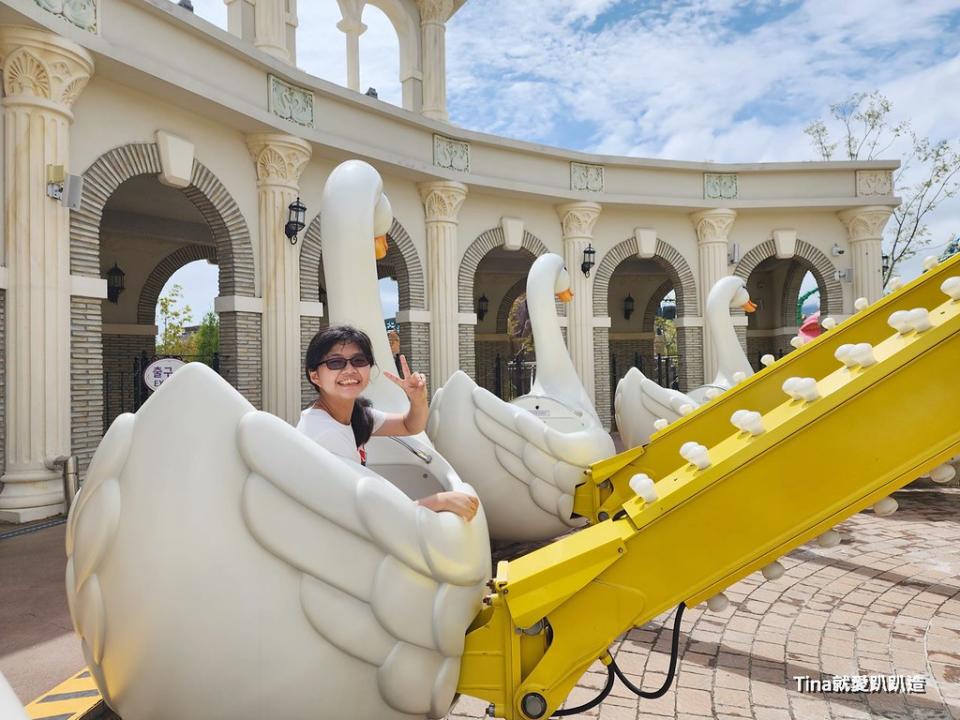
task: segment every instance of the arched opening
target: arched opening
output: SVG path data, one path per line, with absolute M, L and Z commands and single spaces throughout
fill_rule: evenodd
M 196 312 L 212 311 L 219 281 L 216 244 L 212 231 L 202 213 L 181 191 L 163 185 L 152 175 L 137 175 L 120 184 L 105 203 L 99 229 L 101 274 L 109 280 L 122 272 L 122 290 L 116 289 L 100 304 L 103 322 L 101 339 L 103 363 L 103 425 L 104 431 L 118 414 L 137 410 L 151 392 L 143 381 L 143 372 L 159 353 L 181 356 L 184 361 L 198 359 L 186 350 L 196 344 L 201 319 Z M 158 306 L 170 306 L 161 314 L 167 327 L 166 348 L 158 335 Z M 172 285 L 178 285 L 180 298 L 170 296 Z M 193 305 L 193 313 L 183 312 L 187 305 Z M 158 302 L 165 295 L 168 302 Z
M 757 306 L 757 310 L 747 316 L 746 339 L 748 360 L 755 370 L 763 368 L 760 359 L 766 353 L 778 358 L 794 349 L 790 341 L 798 334 L 801 324 L 806 317 L 827 307 L 827 284 L 815 266 L 803 258 L 780 259 L 769 257 L 760 262 L 750 273 L 747 279 L 747 288 L 751 298 Z
M 360 49 L 360 91 L 366 93 L 370 87 L 375 90 L 377 99 L 401 107 L 403 106 L 403 90 L 401 82 L 400 61 L 400 45 L 397 31 L 388 16 L 379 7 L 369 4 L 364 7 L 361 20 L 368 28 L 359 38 Z
M 474 338 L 474 348 L 477 384 L 504 399 L 511 399 L 528 392 L 536 361 L 535 350 L 530 340 L 522 337 L 523 323 L 517 324 L 518 314 L 525 299 L 526 279 L 535 258 L 533 253 L 524 248 L 515 251 L 507 250 L 501 246 L 489 250 L 478 263 L 473 278 L 473 307 L 477 315 Z

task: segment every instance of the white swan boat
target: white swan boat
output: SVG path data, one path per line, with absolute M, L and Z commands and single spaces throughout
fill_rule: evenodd
M 753 370 L 737 337 L 730 312 L 731 308 L 740 308 L 752 313 L 757 307 L 751 302 L 744 278 L 729 276 L 719 280 L 711 289 L 706 304 L 705 321 L 709 325 L 718 360 L 718 372 L 713 382 L 685 393 L 662 387 L 648 378 L 638 368 L 631 368 L 617 385 L 614 404 L 618 430 L 627 448 L 647 444 L 657 429 L 654 424 L 663 419 L 669 423 L 698 407 L 715 395 L 732 387 L 738 378 L 742 379 L 753 375 Z
M 475 487 L 483 504 L 492 538 L 499 540 L 545 540 L 584 523 L 572 515 L 574 491 L 589 464 L 615 454 L 614 442 L 604 429 L 574 369 L 562 337 L 554 297 L 571 298 L 569 276 L 560 257 L 549 253 L 535 260 L 527 280 L 527 300 L 537 357 L 536 375 L 530 393 L 508 404 L 474 383 L 463 371 L 457 371 L 433 397 L 427 431 L 437 448 L 448 458 L 463 479 Z

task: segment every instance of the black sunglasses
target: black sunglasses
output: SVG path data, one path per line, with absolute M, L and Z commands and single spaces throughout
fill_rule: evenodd
M 341 370 L 345 368 L 348 363 L 355 368 L 360 368 L 367 367 L 371 364 L 366 356 L 358 354 L 349 358 L 345 358 L 341 356 L 336 356 L 320 361 L 318 365 L 325 365 L 332 370 Z

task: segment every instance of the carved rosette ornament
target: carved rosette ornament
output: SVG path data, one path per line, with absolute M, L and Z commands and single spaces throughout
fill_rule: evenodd
M 602 208 L 598 203 L 588 202 L 573 202 L 555 207 L 561 222 L 562 234 L 565 239 L 572 238 L 592 238 L 594 227 Z
M 270 134 L 256 134 L 247 137 L 247 144 L 255 163 L 259 186 L 275 186 L 297 191 L 300 176 L 311 155 L 311 146 L 305 141 L 293 136 Z
M 6 106 L 17 104 L 30 104 L 61 112 L 71 118 L 70 108 L 89 81 L 94 69 L 93 59 L 83 48 L 68 40 L 44 31 L 23 27 L 13 26 L 0 29 L 0 61 L 3 67 L 3 88 Z
M 424 204 L 426 222 L 443 222 L 456 223 L 460 209 L 465 199 L 467 192 L 467 186 L 461 183 L 453 181 L 438 181 L 419 185 L 421 197 Z
M 737 213 L 730 209 L 712 209 L 692 214 L 691 219 L 696 229 L 699 244 L 714 243 L 726 243 Z
M 894 208 L 886 206 L 866 206 L 868 207 L 855 208 L 839 212 L 838 216 L 847 228 L 850 243 L 867 240 L 877 240 L 882 238 L 884 228 Z
M 453 9 L 453 0 L 417 0 L 417 6 L 419 11 L 422 24 L 429 23 L 443 24 L 452 15 Z

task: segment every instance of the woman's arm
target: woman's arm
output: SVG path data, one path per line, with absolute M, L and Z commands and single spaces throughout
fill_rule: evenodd
M 394 374 L 384 370 L 383 375 L 400 387 L 407 396 L 410 404 L 409 410 L 405 415 L 395 414 L 388 414 L 386 420 L 373 434 L 379 436 L 395 436 L 414 435 L 424 431 L 429 413 L 426 382 L 424 376 L 420 373 L 411 373 L 404 355 L 400 355 L 402 379 Z

